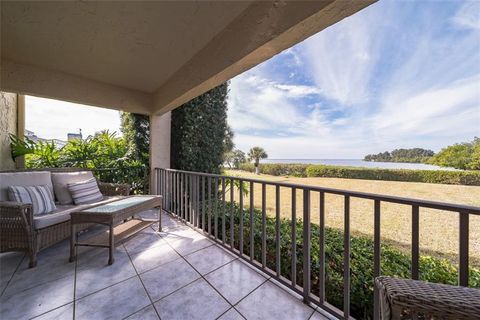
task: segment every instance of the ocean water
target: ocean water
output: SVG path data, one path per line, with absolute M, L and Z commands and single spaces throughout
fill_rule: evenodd
M 416 163 L 406 163 L 384 162 L 372 162 L 364 161 L 360 159 L 266 159 L 261 161 L 263 163 L 290 163 L 313 164 L 319 164 L 341 166 L 361 167 L 370 168 L 398 169 L 406 169 L 429 170 L 457 170 L 453 168 L 440 167 L 435 165 Z

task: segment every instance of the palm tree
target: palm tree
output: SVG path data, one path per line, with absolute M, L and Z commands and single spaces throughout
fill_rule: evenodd
M 252 148 L 251 148 L 248 154 L 248 157 L 249 161 L 254 161 L 255 171 L 256 174 L 259 174 L 259 161 L 262 159 L 266 159 L 268 156 L 266 152 L 263 148 L 257 146 Z

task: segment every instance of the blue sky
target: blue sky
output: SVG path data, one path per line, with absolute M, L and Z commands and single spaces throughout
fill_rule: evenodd
M 363 158 L 364 154 L 404 147 L 423 147 L 437 150 L 449 144 L 471 140 L 475 135 L 480 136 L 480 2 L 446 1 L 393 1 L 383 0 L 313 36 L 256 67 L 232 79 L 229 97 L 229 122 L 234 130 L 236 147 L 246 151 L 255 144 L 264 147 L 272 158 Z
M 235 142 L 238 148 L 245 151 L 256 145 L 264 147 L 271 158 L 307 159 L 320 158 L 362 158 L 366 154 L 401 148 L 419 147 L 430 148 L 436 151 L 449 144 L 472 140 L 474 136 L 480 136 L 480 1 L 404 1 L 382 0 L 328 28 L 256 67 L 232 79 L 230 84 L 228 120 L 235 133 Z M 118 132 L 120 123 L 117 111 L 76 105 L 65 108 L 66 102 L 27 97 L 27 129 L 35 131 L 40 137 L 66 139 L 67 132 L 75 132 L 81 127 L 86 136 L 102 129 Z

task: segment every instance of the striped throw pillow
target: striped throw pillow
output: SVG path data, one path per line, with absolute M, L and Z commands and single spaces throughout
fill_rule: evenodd
M 10 186 L 8 189 L 8 197 L 10 201 L 25 203 L 31 203 L 34 216 L 35 215 L 49 213 L 55 210 L 56 208 L 54 201 L 52 192 L 47 185 L 41 185 L 39 186 Z
M 103 199 L 103 196 L 99 190 L 97 182 L 95 178 L 92 178 L 87 180 L 75 183 L 68 184 L 67 187 L 71 194 L 74 203 L 78 205 L 79 204 L 83 204 L 92 203 Z

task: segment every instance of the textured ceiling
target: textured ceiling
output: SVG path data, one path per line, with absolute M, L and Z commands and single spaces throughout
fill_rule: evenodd
M 153 92 L 161 86 L 179 69 L 251 4 L 251 1 L 234 1 L 128 2 L 9 2 L 1 1 L 1 50 L 2 58 L 16 62 L 36 66 L 144 92 Z

